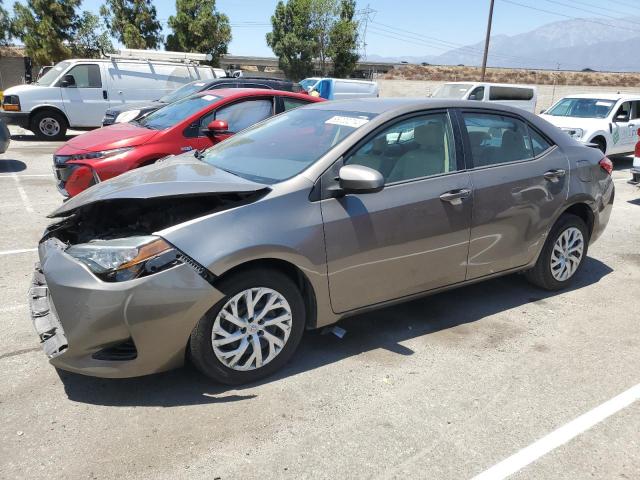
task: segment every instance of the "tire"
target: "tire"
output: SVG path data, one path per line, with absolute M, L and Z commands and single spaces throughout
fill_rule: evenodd
M 588 252 L 589 236 L 588 228 L 583 220 L 579 216 L 564 213 L 558 220 L 552 228 L 534 267 L 525 273 L 528 280 L 533 284 L 545 290 L 556 291 L 568 287 L 581 269 Z M 577 247 L 571 248 L 578 245 L 578 239 L 581 243 L 580 259 L 576 259 L 578 252 Z M 566 233 L 565 240 L 569 239 L 568 244 L 559 239 Z M 554 253 L 554 247 L 560 242 L 558 253 Z M 569 245 L 563 251 L 562 245 Z M 565 279 L 563 273 L 569 274 Z M 568 256 L 564 254 L 570 252 Z
M 55 141 L 64 140 L 68 126 L 66 120 L 63 115 L 53 110 L 45 110 L 39 112 L 34 115 L 31 121 L 31 130 L 39 140 L 48 140 Z
M 190 343 L 190 352 L 191 360 L 200 371 L 217 382 L 229 385 L 235 385 L 257 381 L 273 373 L 284 365 L 291 357 L 300 343 L 305 327 L 305 307 L 303 299 L 298 288 L 290 278 L 276 270 L 248 269 L 236 273 L 220 282 L 217 288 L 224 293 L 225 297 L 212 307 L 198 323 L 191 334 Z M 287 316 L 287 307 L 290 314 L 287 333 L 287 325 L 259 325 L 257 320 L 265 305 L 275 297 L 274 305 L 284 305 L 284 307 L 271 309 L 265 316 L 267 323 Z M 242 319 L 248 315 L 245 293 L 249 290 L 253 292 L 256 309 L 253 323 L 248 323 Z M 238 314 L 235 319 L 240 319 L 245 326 L 244 331 L 234 322 L 229 321 L 226 313 L 221 313 L 222 309 L 232 314 L 234 301 Z M 215 342 L 223 342 L 230 336 L 238 337 L 238 340 L 214 347 L 214 326 L 219 333 L 215 334 Z M 258 366 L 254 347 L 256 340 L 260 346 L 262 366 Z M 277 349 L 272 341 L 275 336 L 280 341 L 284 340 L 283 346 Z M 269 354 L 277 351 L 273 356 L 269 361 Z M 243 352 L 239 357 L 237 352 Z M 228 355 L 224 361 L 224 354 Z
M 600 137 L 596 137 L 592 142 L 597 145 L 597 148 L 604 154 L 606 154 L 606 141 L 604 138 Z

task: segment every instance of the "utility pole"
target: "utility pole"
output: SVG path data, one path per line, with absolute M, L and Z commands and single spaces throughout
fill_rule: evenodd
M 494 6 L 494 0 L 490 0 L 490 7 L 488 20 L 486 34 L 485 42 L 483 59 L 481 77 L 481 81 L 485 81 L 486 68 L 489 48 L 490 38 L 492 25 L 492 21 Z

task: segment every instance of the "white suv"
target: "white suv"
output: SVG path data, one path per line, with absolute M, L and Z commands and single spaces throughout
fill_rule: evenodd
M 542 112 L 541 117 L 565 131 L 572 137 L 580 142 L 597 144 L 600 149 L 606 154 L 623 154 L 633 152 L 638 138 L 638 130 L 640 126 L 640 95 L 618 94 L 580 94 L 562 98 L 547 110 Z

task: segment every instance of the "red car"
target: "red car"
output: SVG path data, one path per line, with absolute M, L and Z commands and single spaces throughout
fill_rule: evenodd
M 163 157 L 206 148 L 221 141 L 239 131 L 272 116 L 290 109 L 322 100 L 305 94 L 263 89 L 219 89 L 212 91 L 204 91 L 163 107 L 136 121 L 117 124 L 91 131 L 75 137 L 57 150 L 54 155 L 54 168 L 60 192 L 65 196 L 72 197 L 96 183 L 116 176 L 130 170 L 150 164 Z

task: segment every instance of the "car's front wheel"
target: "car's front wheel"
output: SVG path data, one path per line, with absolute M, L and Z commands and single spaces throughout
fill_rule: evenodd
M 37 113 L 33 116 L 31 123 L 31 129 L 35 135 L 39 140 L 63 140 L 65 137 L 67 129 L 67 124 L 65 119 L 61 114 L 51 110 L 45 110 Z
M 547 290 L 559 290 L 566 287 L 571 282 L 582 266 L 587 255 L 589 239 L 588 229 L 584 221 L 578 216 L 571 214 L 563 214 L 552 228 L 541 253 L 534 267 L 526 273 L 528 280 L 537 286 Z
M 278 271 L 273 270 L 251 269 L 238 272 L 221 281 L 217 288 L 226 295 L 199 322 L 192 333 L 190 341 L 190 352 L 192 360 L 199 370 L 216 381 L 231 385 L 255 381 L 271 374 L 284 365 L 294 353 L 301 339 L 305 325 L 305 313 L 304 302 L 298 288 L 290 278 Z

